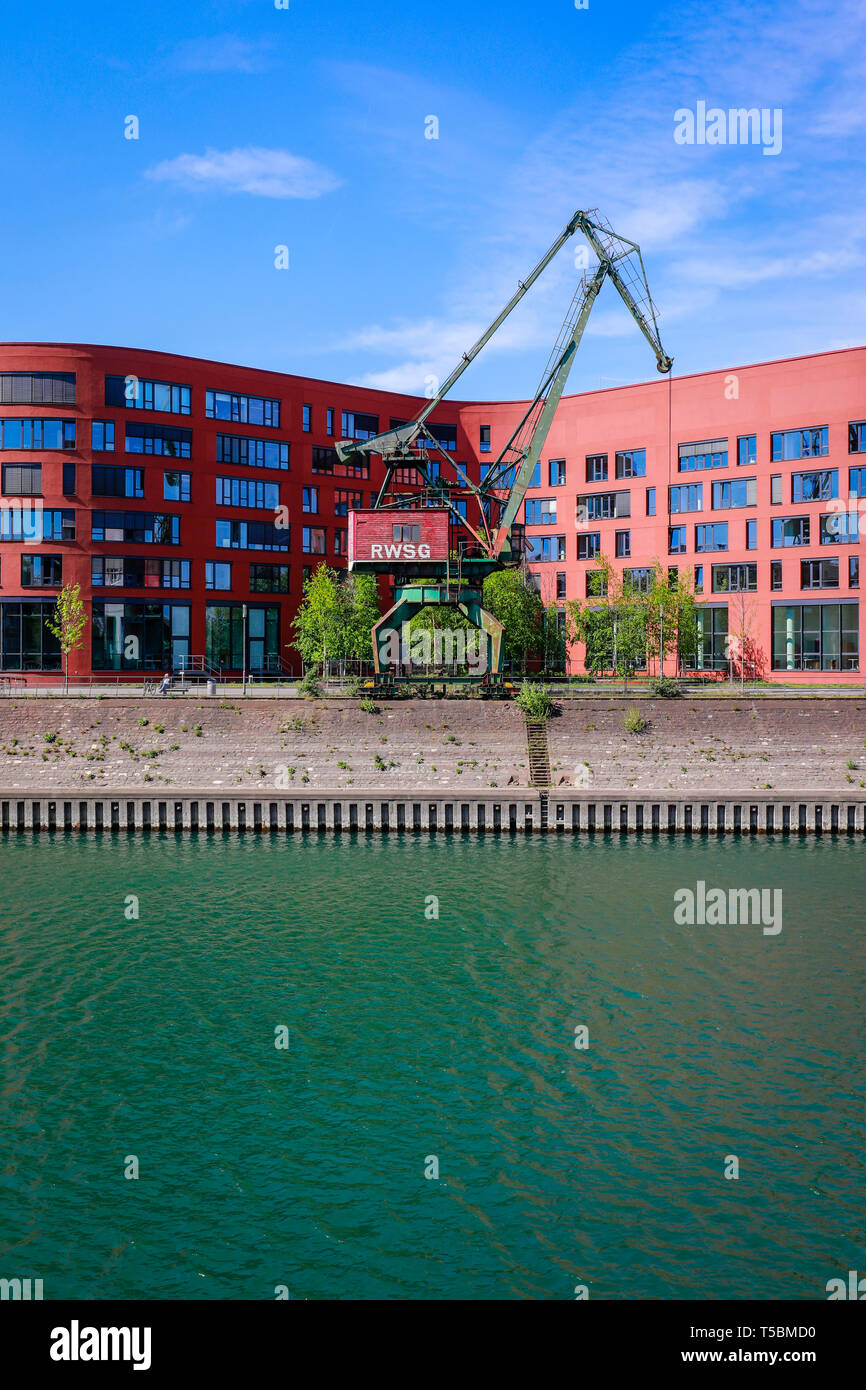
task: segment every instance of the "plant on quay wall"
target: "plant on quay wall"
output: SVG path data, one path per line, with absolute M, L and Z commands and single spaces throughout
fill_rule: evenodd
M 50 633 L 57 639 L 64 661 L 64 693 L 68 693 L 69 675 L 69 653 L 83 646 L 83 635 L 87 622 L 86 610 L 80 595 L 80 585 L 76 583 L 67 583 L 60 590 L 53 613 L 45 620 L 45 625 Z
M 524 680 L 516 697 L 515 701 L 528 721 L 543 721 L 549 718 L 553 709 L 553 702 L 548 691 L 543 685 Z

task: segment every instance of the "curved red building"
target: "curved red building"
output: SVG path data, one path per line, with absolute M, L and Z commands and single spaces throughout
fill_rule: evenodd
M 346 563 L 349 511 L 370 505 L 381 481 L 376 465 L 341 465 L 333 446 L 338 438 L 363 437 L 415 416 L 419 398 L 141 349 L 73 344 L 0 345 L 0 673 L 55 680 L 60 654 L 45 625 L 61 583 L 78 581 L 90 612 L 90 636 L 69 662 L 71 679 L 164 671 L 195 655 L 225 672 L 298 669 L 290 642 L 305 569 L 325 560 L 339 568 Z M 790 681 L 859 682 L 861 613 L 859 567 L 861 504 L 866 509 L 866 347 L 563 397 L 524 507 L 530 566 L 546 602 L 586 597 L 595 554 L 605 552 L 639 584 L 653 562 L 694 570 L 702 601 L 699 666 L 725 668 L 731 632 L 745 633 L 760 675 Z M 473 480 L 510 435 L 526 403 L 445 401 L 428 422 Z M 581 652 L 573 651 L 571 669 L 582 670 Z M 397 482 L 412 489 L 411 469 Z

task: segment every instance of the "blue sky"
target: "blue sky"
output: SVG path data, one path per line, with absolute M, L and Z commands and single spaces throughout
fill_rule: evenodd
M 641 243 L 667 349 L 679 374 L 858 344 L 866 340 L 866 159 L 866 10 L 859 0 L 660 5 L 603 0 L 519 3 L 315 0 L 219 0 L 213 4 L 48 2 L 6 11 L 0 83 L 6 194 L 0 232 L 4 339 L 106 342 L 133 345 L 423 393 L 425 377 L 444 376 L 578 207 L 599 207 L 619 232 Z M 461 397 L 523 397 L 533 390 L 579 273 L 567 249 L 460 384 Z M 651 378 L 654 362 L 610 285 L 595 308 L 568 390 Z M 674 139 L 675 111 L 706 106 L 782 109 L 782 151 L 766 156 L 760 145 L 680 145 Z M 277 245 L 289 246 L 289 270 L 274 269 Z M 139 140 L 123 138 L 128 115 L 139 117 Z M 425 119 L 438 117 L 439 139 L 425 139 Z

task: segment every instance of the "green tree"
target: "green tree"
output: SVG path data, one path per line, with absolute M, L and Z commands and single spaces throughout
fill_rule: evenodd
M 595 673 L 610 670 L 623 677 L 623 690 L 627 690 L 627 679 L 645 662 L 647 645 L 646 614 L 642 596 L 629 579 L 615 570 L 609 557 L 601 553 L 596 557 L 595 568 L 590 572 L 593 592 L 584 604 L 574 599 L 566 604 L 568 640 L 584 642 L 586 650 L 586 669 Z
M 374 575 L 338 572 L 322 562 L 304 582 L 302 599 L 294 623 L 294 645 L 306 666 L 335 662 L 343 669 L 347 659 L 372 661 L 371 630 L 380 617 L 377 582 Z
M 293 625 L 295 647 L 300 654 L 305 667 L 320 664 L 339 655 L 343 639 L 343 612 L 337 585 L 337 572 L 322 562 L 304 581 L 302 597 Z
M 503 624 L 505 657 L 514 666 L 519 665 L 525 673 L 528 657 L 543 649 L 543 604 L 537 591 L 530 587 L 523 572 L 515 567 L 494 572 L 483 581 L 483 606 Z
M 86 610 L 80 594 L 80 586 L 76 583 L 67 583 L 61 589 L 58 595 L 54 611 L 45 621 L 46 628 L 58 641 L 64 661 L 64 693 L 68 692 L 69 676 L 69 653 L 83 646 L 83 635 L 87 622 Z

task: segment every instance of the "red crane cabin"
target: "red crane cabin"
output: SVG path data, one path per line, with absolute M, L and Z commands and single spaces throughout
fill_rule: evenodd
M 349 513 L 349 569 L 358 565 L 387 572 L 397 567 L 422 565 L 441 566 L 447 563 L 449 552 L 449 510 L 424 508 L 411 510 L 356 510 Z

